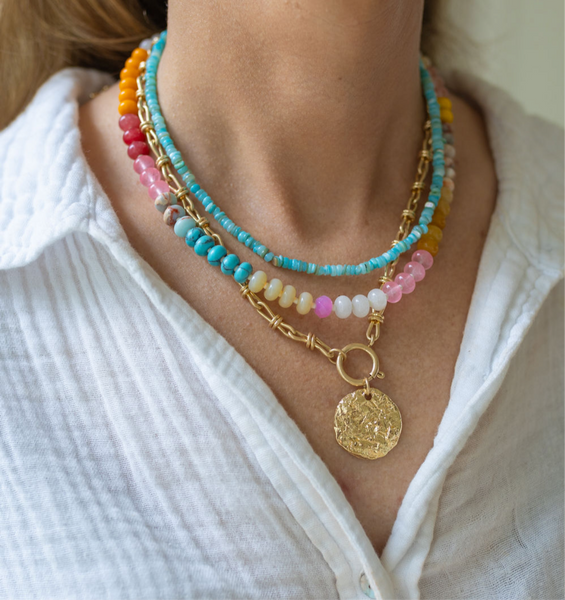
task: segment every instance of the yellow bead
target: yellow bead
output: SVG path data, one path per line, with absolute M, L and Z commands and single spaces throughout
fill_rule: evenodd
M 268 286 L 265 290 L 264 295 L 266 300 L 272 301 L 276 300 L 281 294 L 283 288 L 283 284 L 281 280 L 274 278 L 269 282 Z
M 440 112 L 440 117 L 442 122 L 447 123 L 452 123 L 454 119 L 453 114 L 451 110 L 445 109 L 441 109 Z
M 120 103 L 125 101 L 128 100 L 136 101 L 136 91 L 132 89 L 127 89 L 119 92 L 119 101 Z
M 140 62 L 146 61 L 146 60 L 148 56 L 148 52 L 144 49 L 140 48 L 136 48 L 131 55 L 131 58 Z
M 445 186 L 443 186 L 441 192 L 441 200 L 445 200 L 449 203 L 451 203 L 453 199 L 453 191 L 449 188 Z
M 439 243 L 442 239 L 443 234 L 441 229 L 438 227 L 434 225 L 429 225 L 428 228 L 428 232 L 422 237 L 428 237 L 434 240 Z
M 120 80 L 119 85 L 119 89 L 122 91 L 126 89 L 131 89 L 136 90 L 137 88 L 137 83 L 135 79 L 133 78 L 126 78 L 128 79 L 124 79 Z
M 291 285 L 286 285 L 283 290 L 282 294 L 279 300 L 279 305 L 284 308 L 288 308 L 292 305 L 294 301 L 296 296 L 296 292 L 295 288 Z
M 446 109 L 450 111 L 451 111 L 452 107 L 452 104 L 450 99 L 446 97 L 439 97 L 437 98 L 440 109 Z
M 298 313 L 302 315 L 306 315 L 311 309 L 314 303 L 313 298 L 311 294 L 307 292 L 304 292 L 300 294 L 298 302 L 296 309 Z
M 443 213 L 439 213 L 436 208 L 436 210 L 432 219 L 431 224 L 432 225 L 436 226 L 441 229 L 444 229 L 446 224 L 446 217 Z
M 434 215 L 438 213 L 442 214 L 447 217 L 450 213 L 451 209 L 451 207 L 449 203 L 446 199 L 440 197 L 438 204 L 434 213 Z
M 267 274 L 262 271 L 256 271 L 252 276 L 249 281 L 248 286 L 251 292 L 257 293 L 264 289 L 265 285 L 267 282 Z
M 418 242 L 417 247 L 420 250 L 424 250 L 428 251 L 431 255 L 435 257 L 439 250 L 439 246 L 437 241 L 426 234 L 422 236 Z
M 131 100 L 127 100 L 125 101 L 120 103 L 118 108 L 120 116 L 121 115 L 129 114 L 133 113 L 137 113 L 137 105 L 135 101 Z

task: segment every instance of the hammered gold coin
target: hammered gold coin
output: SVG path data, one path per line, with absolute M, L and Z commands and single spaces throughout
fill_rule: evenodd
M 336 409 L 334 420 L 334 428 L 337 442 L 349 453 L 362 458 L 373 460 L 384 456 L 395 447 L 398 442 L 402 427 L 402 421 L 399 409 L 390 398 L 379 390 L 371 388 L 368 397 L 363 389 L 359 389 L 349 394 L 341 400 Z

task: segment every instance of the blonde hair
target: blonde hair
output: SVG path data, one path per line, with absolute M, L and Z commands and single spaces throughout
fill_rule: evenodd
M 37 90 L 49 77 L 62 68 L 73 66 L 91 67 L 117 75 L 135 44 L 166 27 L 166 4 L 163 0 L 36 0 L 0 0 L 0 129 L 6 127 L 28 104 Z M 444 0 L 426 0 L 423 20 L 422 47 L 427 55 L 434 55 L 441 20 L 439 13 Z

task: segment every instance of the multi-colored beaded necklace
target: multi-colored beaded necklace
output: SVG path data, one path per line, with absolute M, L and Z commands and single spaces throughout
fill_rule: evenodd
M 370 386 L 371 380 L 385 377 L 379 369 L 379 360 L 373 348 L 379 336 L 387 302 L 398 302 L 404 294 L 411 293 L 433 263 L 453 196 L 455 174 L 451 103 L 440 77 L 426 59 L 421 60 L 420 73 L 429 115 L 415 181 L 407 207 L 403 212 L 399 231 L 389 250 L 380 256 L 356 265 L 319 265 L 275 255 L 229 219 L 196 182 L 170 137 L 157 99 L 156 71 L 166 40 L 166 31 L 152 40 L 145 40 L 132 54 L 121 73 L 120 88 L 120 127 L 136 170 L 167 225 L 174 226 L 174 234 L 185 239 L 187 245 L 239 284 L 241 294 L 273 328 L 294 341 L 302 342 L 311 350 L 317 350 L 333 363 L 344 380 L 358 388 L 339 402 L 334 419 L 335 438 L 345 450 L 358 457 L 373 459 L 385 456 L 398 442 L 403 422 L 398 408 L 386 394 Z M 306 291 L 297 297 L 295 288 L 275 278 L 268 282 L 264 271 L 253 272 L 253 267 L 228 251 L 219 234 L 213 231 L 208 220 L 199 214 L 191 198 L 191 193 L 226 231 L 266 261 L 278 266 L 317 275 L 351 275 L 366 274 L 377 268 L 386 269 L 379 280 L 381 287 L 371 290 L 367 296 L 340 296 L 333 302 L 327 295 L 315 299 Z M 368 318 L 367 344 L 352 343 L 341 349 L 332 348 L 313 333 L 303 334 L 287 323 L 256 295 L 262 290 L 267 301 L 277 301 L 283 309 L 295 305 L 298 314 L 307 314 L 313 307 L 318 316 L 324 318 L 334 312 L 341 319 L 353 314 Z M 361 379 L 351 378 L 343 366 L 351 350 L 361 350 L 370 355 L 373 363 L 369 375 Z M 434 167 L 428 200 L 421 213 L 418 225 L 409 230 L 410 223 L 414 221 L 430 163 Z M 392 279 L 400 256 L 415 243 L 419 246 L 403 270 Z

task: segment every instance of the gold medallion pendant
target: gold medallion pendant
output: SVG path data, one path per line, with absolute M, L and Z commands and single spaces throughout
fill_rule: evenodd
M 348 452 L 357 457 L 373 460 L 384 456 L 394 448 L 398 442 L 402 428 L 402 420 L 400 412 L 395 403 L 385 394 L 379 390 L 368 386 L 372 379 L 385 377 L 379 370 L 379 360 L 374 350 L 369 346 L 357 343 L 353 343 L 344 347 L 338 355 L 336 363 L 337 370 L 343 379 L 352 385 L 364 387 L 345 396 L 338 404 L 334 418 L 334 429 L 338 444 Z M 369 354 L 373 362 L 370 374 L 365 379 L 357 379 L 350 376 L 345 372 L 344 363 L 348 354 L 353 350 L 360 350 Z
M 334 427 L 336 439 L 340 446 L 353 455 L 363 458 L 373 460 L 384 456 L 395 447 L 401 434 L 402 422 L 400 411 L 392 400 L 378 389 L 370 388 L 368 393 L 363 389 L 359 389 L 345 396 L 337 406 L 334 419 Z

